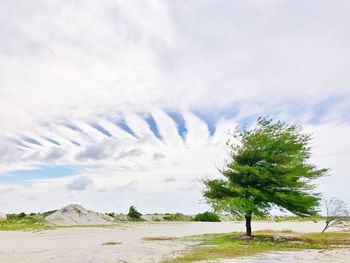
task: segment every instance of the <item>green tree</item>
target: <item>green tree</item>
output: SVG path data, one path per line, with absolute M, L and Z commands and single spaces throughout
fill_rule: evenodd
M 230 149 L 230 156 L 224 168 L 220 171 L 224 179 L 204 180 L 204 195 L 209 203 L 217 210 L 225 211 L 246 218 L 246 235 L 251 237 L 251 225 L 252 215 L 262 216 L 267 214 L 272 207 L 277 207 L 282 210 L 291 212 L 299 216 L 309 216 L 317 214 L 317 209 L 320 199 L 320 195 L 311 191 L 315 188 L 309 181 L 325 175 L 328 169 L 319 169 L 315 166 L 308 163 L 311 153 L 309 145 L 312 136 L 304 133 L 301 126 L 287 124 L 280 121 L 276 122 L 264 117 L 259 117 L 254 128 L 250 130 L 237 128 L 231 139 L 227 143 Z
M 142 213 L 141 215 L 141 213 L 137 211 L 136 207 L 132 206 L 130 206 L 129 211 L 127 215 L 129 219 L 134 220 L 141 220 Z

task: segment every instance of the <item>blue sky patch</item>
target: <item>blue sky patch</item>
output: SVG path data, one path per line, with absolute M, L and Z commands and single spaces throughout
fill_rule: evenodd
M 310 124 L 319 124 L 323 116 L 325 116 L 330 109 L 335 105 L 339 104 L 346 99 L 346 96 L 336 95 L 332 95 L 334 96 L 329 96 L 329 97 L 325 99 L 313 106 L 313 114 L 312 118 L 307 122 Z
M 47 137 L 43 137 L 43 138 L 52 143 L 58 146 L 62 145 L 61 144 L 55 140 L 52 139 Z
M 131 128 L 127 125 L 125 120 L 123 119 L 119 120 L 118 120 L 116 124 L 118 127 L 122 129 L 126 132 L 138 139 L 139 139 L 139 138 Z
M 30 137 L 24 136 L 21 138 L 26 142 L 40 146 L 42 146 L 42 144 L 41 144 L 36 140 Z
M 103 134 L 108 137 L 109 137 L 113 136 L 105 129 L 100 125 L 96 123 L 94 124 L 91 125 L 91 126 Z
M 82 145 L 77 142 L 73 140 L 71 140 L 69 141 L 75 145 L 80 146 Z
M 11 172 L 6 176 L 0 176 L 0 182 L 7 182 L 28 181 L 38 179 L 58 178 L 61 177 L 70 176 L 78 173 L 76 169 L 72 167 L 68 166 L 44 166 L 39 168 L 30 170 L 20 170 Z
M 194 115 L 195 114 L 202 120 L 207 124 L 210 135 L 214 135 L 216 128 L 216 124 L 219 119 L 223 117 L 228 119 L 231 118 L 235 117 L 239 112 L 239 105 L 238 103 L 236 104 L 227 106 L 221 109 L 212 109 L 204 111 L 200 111 L 198 110 L 194 111 Z
M 62 125 L 64 125 L 64 126 L 72 130 L 82 133 L 84 133 L 82 130 L 73 124 L 71 123 L 66 123 Z
M 185 139 L 186 136 L 188 131 L 185 122 L 185 120 L 182 114 L 178 112 L 172 111 L 167 111 L 169 112 L 165 112 L 175 121 L 178 132 L 178 134 L 183 138 L 181 139 Z
M 157 124 L 152 115 L 151 116 L 150 114 L 145 117 L 144 118 L 144 119 L 147 123 L 152 132 L 153 132 L 154 136 L 160 140 L 162 140 L 162 137 L 160 133 L 159 132 Z
M 16 143 L 15 144 L 21 147 L 27 148 L 31 148 L 30 147 L 19 140 L 12 140 Z

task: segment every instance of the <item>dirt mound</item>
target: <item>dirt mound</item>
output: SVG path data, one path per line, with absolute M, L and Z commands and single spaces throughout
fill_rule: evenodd
M 92 211 L 88 210 L 81 206 L 76 204 L 72 204 L 62 208 L 59 210 L 51 214 L 45 218 L 49 225 L 83 225 L 112 224 L 113 218 L 107 215 Z

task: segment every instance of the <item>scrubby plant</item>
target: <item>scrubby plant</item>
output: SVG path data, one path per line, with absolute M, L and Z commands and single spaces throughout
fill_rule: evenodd
M 81 216 L 82 212 L 79 208 L 74 207 L 74 211 L 78 213 L 79 216 Z
M 18 213 L 18 218 L 23 218 L 27 215 L 23 212 L 22 211 L 19 215 Z
M 207 212 L 197 214 L 194 218 L 194 221 L 198 221 L 211 222 L 221 222 L 220 218 L 217 214 L 212 212 L 206 211 Z
M 326 219 L 325 221 L 326 225 L 322 231 L 323 234 L 328 228 L 335 226 L 339 226 L 345 221 L 349 221 L 349 217 L 348 219 L 350 213 L 347 207 L 347 205 L 344 201 L 337 199 L 333 197 L 333 198 L 325 200 L 326 215 Z
M 166 221 L 181 221 L 182 217 L 182 214 L 178 213 L 173 214 L 167 213 L 164 217 L 163 215 L 163 219 Z
M 168 221 L 191 221 L 194 219 L 191 216 L 185 215 L 181 213 L 173 213 L 175 214 L 170 213 L 166 213 L 163 217 L 163 220 Z
M 113 212 L 109 212 L 111 213 L 104 213 L 107 215 L 113 217 L 115 217 L 115 213 Z
M 137 207 L 131 206 L 130 205 L 129 211 L 127 215 L 129 219 L 134 220 L 141 220 L 141 218 L 142 214 L 135 208 Z

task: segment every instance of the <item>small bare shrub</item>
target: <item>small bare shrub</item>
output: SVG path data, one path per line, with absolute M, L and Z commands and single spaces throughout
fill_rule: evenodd
M 329 228 L 333 226 L 341 225 L 343 222 L 349 220 L 348 218 L 349 214 L 349 210 L 347 208 L 347 204 L 343 201 L 340 200 L 333 197 L 327 200 L 325 200 L 326 214 L 326 224 L 322 232 L 323 233 Z
M 121 242 L 115 241 L 108 241 L 101 244 L 104 245 L 114 245 L 123 244 Z

